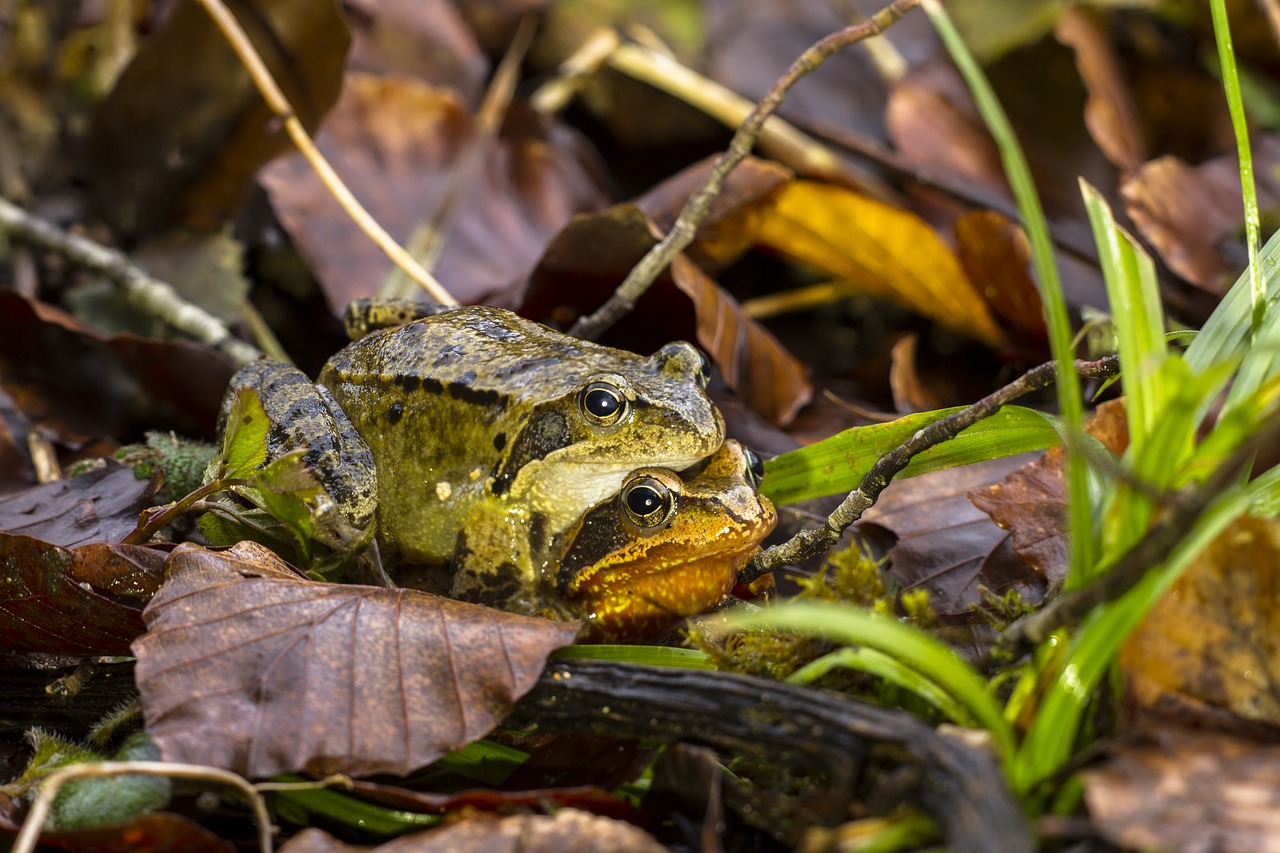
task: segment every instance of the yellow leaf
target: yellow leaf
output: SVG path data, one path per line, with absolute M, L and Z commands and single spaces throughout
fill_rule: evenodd
M 713 256 L 729 253 L 747 243 L 757 243 L 839 280 L 842 286 L 897 302 L 952 329 L 998 347 L 1006 340 L 978 289 L 971 283 L 956 255 L 926 222 L 910 213 L 859 195 L 847 188 L 806 181 L 793 181 L 758 205 L 747 208 L 735 218 L 719 223 L 706 247 Z

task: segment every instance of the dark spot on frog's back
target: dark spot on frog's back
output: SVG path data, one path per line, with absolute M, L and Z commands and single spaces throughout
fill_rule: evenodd
M 395 402 L 388 408 L 388 420 L 390 424 L 395 425 L 401 420 L 404 412 L 404 405 L 400 402 Z
M 448 383 L 444 388 L 450 397 L 475 406 L 498 409 L 505 408 L 508 400 L 507 396 L 493 389 L 478 389 L 468 382 L 461 381 Z
M 495 450 L 502 451 L 506 445 L 506 437 L 505 433 L 499 433 L 494 436 L 493 442 Z
M 401 374 L 396 376 L 395 383 L 404 389 L 405 393 L 411 393 L 417 390 L 422 384 L 422 378 L 413 374 Z

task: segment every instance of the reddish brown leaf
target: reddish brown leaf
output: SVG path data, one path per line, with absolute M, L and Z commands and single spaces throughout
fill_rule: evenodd
M 1174 157 L 1161 157 L 1146 164 L 1120 188 L 1127 214 L 1133 219 L 1140 234 L 1154 246 L 1171 270 L 1195 285 L 1217 295 L 1223 294 L 1245 262 L 1244 249 L 1238 246 L 1243 220 L 1243 207 L 1236 156 L 1232 153 L 1193 167 Z M 1266 209 L 1280 203 L 1280 179 L 1273 176 L 1273 166 L 1280 161 L 1280 138 L 1261 135 L 1252 141 L 1260 205 Z M 1224 249 L 1237 245 L 1230 257 L 1224 257 Z
M 1183 853 L 1280 853 L 1280 748 L 1218 734 L 1176 728 L 1155 733 L 1154 742 L 1113 747 L 1103 767 L 1083 773 L 1085 798 L 1094 825 L 1105 840 L 1126 849 L 1179 851 Z
M 913 333 L 903 336 L 893 347 L 891 351 L 890 387 L 893 393 L 896 413 L 907 414 L 940 408 L 943 404 L 929 392 L 917 370 L 916 357 L 919 336 Z
M 103 215 L 121 232 L 138 235 L 182 224 L 206 230 L 220 227 L 240 204 L 258 167 L 290 147 L 280 122 L 262 101 L 242 64 L 207 12 L 197 4 L 180 3 L 163 29 L 136 54 L 94 116 L 87 145 L 94 198 Z M 313 130 L 337 97 L 349 35 L 335 4 L 293 0 L 228 1 L 228 6 L 246 31 L 303 124 Z
M 255 777 L 282 772 L 406 773 L 487 734 L 510 711 L 513 701 L 533 686 L 550 651 L 572 642 L 579 625 L 518 616 L 410 590 L 316 583 L 300 578 L 263 547 L 246 542 L 218 554 L 187 544 L 176 549 L 168 565 L 169 577 L 144 614 L 149 631 L 133 644 L 147 728 L 167 760 L 214 765 Z
M 1050 448 L 1040 457 L 1011 473 L 1002 482 L 968 493 L 969 500 L 1001 527 L 1012 532 L 1014 550 L 1056 587 L 1063 581 L 1068 567 L 1066 531 L 1067 510 L 1065 505 L 1062 448 Z M 1123 401 L 1108 401 L 1100 406 L 1085 430 L 1118 456 L 1125 451 L 1128 441 Z
M 613 332 L 608 343 L 638 351 L 654 349 L 673 338 L 694 338 L 719 366 L 725 380 L 758 412 L 778 423 L 786 423 L 812 394 L 801 364 L 760 324 L 743 313 L 736 301 L 687 258 L 680 257 Z M 571 313 L 559 300 L 570 300 L 578 313 L 596 309 L 658 238 L 655 227 L 636 206 L 620 205 L 596 216 L 575 219 L 553 239 L 530 279 L 529 300 L 523 310 L 532 317 L 561 316 Z M 689 312 L 687 299 L 693 301 L 693 312 Z
M 59 310 L 9 292 L 0 292 L 0 383 L 30 420 L 57 430 L 59 439 L 72 442 L 89 437 L 135 435 L 146 429 L 171 429 L 195 436 L 207 432 L 214 422 L 219 402 L 234 368 L 226 357 L 207 347 L 185 341 L 146 340 L 129 334 L 105 336 Z
M 114 542 L 122 539 L 136 527 L 139 512 L 149 505 L 155 492 L 154 484 L 135 477 L 131 469 L 113 461 L 105 461 L 103 466 L 80 476 L 31 487 L 0 498 L 0 531 L 34 537 L 55 545 L 69 548 L 92 542 Z
M 599 209 L 606 201 L 591 172 L 594 161 L 581 138 L 561 125 L 543 126 L 528 116 L 526 121 L 509 117 L 505 136 L 488 151 L 470 184 L 459 194 L 434 272 L 447 289 L 462 302 L 511 301 L 513 288 L 531 271 L 549 239 L 576 214 Z M 462 148 L 473 143 L 474 122 L 455 95 L 411 79 L 351 74 L 316 143 L 382 226 L 402 244 L 437 214 L 452 169 Z M 372 296 L 392 265 L 339 206 L 299 154 L 270 165 L 261 176 L 279 218 L 320 281 L 333 312 L 339 316 L 353 298 Z
M 450 87 L 460 93 L 467 104 L 478 102 L 490 65 L 460 14 L 456 3 L 449 0 L 349 0 L 343 6 L 352 25 L 353 39 L 347 65 L 349 70 L 382 74 L 402 74 L 412 76 L 437 86 Z
M 965 493 L 983 483 L 989 483 L 1015 469 L 1025 457 L 1011 457 L 928 474 L 891 484 L 877 505 L 863 515 L 864 523 L 872 523 L 890 530 L 899 540 L 890 552 L 889 574 L 903 590 L 927 589 L 931 606 L 942 617 L 953 622 L 974 619 L 973 606 L 984 602 L 983 588 L 999 595 L 1013 588 L 1028 602 L 1037 602 L 1044 594 L 1045 584 L 1010 547 L 1007 535 L 967 501 Z
M 559 853 L 569 850 L 585 853 L 667 853 L 667 849 L 642 830 L 630 824 L 592 815 L 573 809 L 561 809 L 551 816 L 533 815 L 512 815 L 505 817 L 478 816 L 426 832 L 402 837 L 373 848 L 355 848 L 337 841 L 319 829 L 306 829 L 280 848 L 280 853 L 351 853 L 358 850 L 368 850 L 372 853 L 453 853 L 457 851 L 492 851 L 496 853 Z
M 1074 50 L 1078 71 L 1089 93 L 1084 112 L 1085 123 L 1092 137 L 1111 162 L 1125 173 L 1135 172 L 1146 158 L 1146 146 L 1136 106 L 1108 36 L 1089 14 L 1080 9 L 1068 8 L 1059 16 L 1055 29 L 1056 39 Z
M 183 851 L 187 853 L 232 853 L 237 849 L 231 842 L 221 838 L 188 818 L 177 814 L 155 813 L 141 816 L 126 823 L 104 825 L 80 830 L 43 832 L 40 837 L 40 848 L 69 850 L 78 853 L 136 853 L 140 851 Z
M 128 655 L 129 643 L 144 630 L 140 611 L 158 584 L 158 564 L 164 556 L 143 546 L 96 544 L 72 551 L 29 537 L 0 533 L 0 581 L 0 644 L 13 651 L 85 655 Z
M 994 312 L 1024 336 L 1038 342 L 1047 341 L 1047 335 L 1039 292 L 1030 271 L 1031 259 L 1030 249 L 1025 233 L 1019 225 L 1001 214 L 991 210 L 977 210 L 964 214 L 955 223 L 957 251 L 961 264 Z

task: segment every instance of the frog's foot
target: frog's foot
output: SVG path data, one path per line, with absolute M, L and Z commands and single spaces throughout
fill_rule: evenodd
M 451 309 L 436 302 L 413 299 L 359 299 L 350 303 L 344 313 L 344 328 L 350 340 L 358 340 L 377 330 L 399 327 L 419 319 L 441 313 Z

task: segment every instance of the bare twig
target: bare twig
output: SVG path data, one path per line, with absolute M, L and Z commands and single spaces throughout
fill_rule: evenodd
M 1280 42 L 1280 0 L 1258 0 L 1258 5 L 1262 8 L 1265 13 L 1274 36 L 1279 44 Z
M 239 775 L 214 767 L 154 761 L 124 761 L 73 764 L 55 771 L 41 782 L 38 794 L 12 847 L 13 853 L 31 853 L 35 848 L 47 817 L 59 790 L 65 783 L 78 779 L 114 777 L 124 775 L 151 775 L 203 781 L 232 787 L 244 794 L 252 807 L 258 827 L 259 848 L 266 853 L 271 853 L 273 847 L 270 817 L 263 797 L 252 785 Z
M 1103 575 L 1091 584 L 1061 595 L 1044 607 L 1015 621 L 1002 632 L 996 646 L 977 665 L 985 670 L 1015 659 L 1041 643 L 1058 629 L 1075 625 L 1097 606 L 1116 599 L 1128 592 L 1154 567 L 1166 561 L 1183 540 L 1195 522 L 1224 490 L 1237 481 L 1256 455 L 1263 438 L 1257 437 L 1246 442 L 1221 464 L 1205 482 L 1186 487 L 1158 514 L 1147 533 Z
M 727 176 L 748 154 L 759 137 L 766 119 L 776 111 L 787 93 L 798 81 L 821 65 L 828 57 L 849 45 L 879 34 L 919 4 L 920 0 L 896 0 L 863 23 L 846 28 L 822 39 L 803 53 L 774 85 L 738 129 L 725 153 L 717 159 L 702 187 L 689 199 L 671 230 L 630 272 L 624 281 L 599 310 L 578 320 L 570 331 L 571 335 L 593 339 L 632 309 L 636 301 L 652 284 L 678 253 L 691 243 L 699 225 L 708 215 L 711 202 L 719 193 Z
M 1031 391 L 1050 386 L 1056 376 L 1056 364 L 1051 362 L 1036 367 L 1018 379 L 963 410 L 927 426 L 878 461 L 865 476 L 859 488 L 849 494 L 820 527 L 802 531 L 787 542 L 759 552 L 739 578 L 749 582 L 770 571 L 824 554 L 839 541 L 845 530 L 862 516 L 875 502 L 894 477 L 906 467 L 914 456 L 927 449 L 952 438 L 965 429 L 994 414 L 1003 406 Z M 1112 355 L 1096 361 L 1076 361 L 1076 371 L 1080 377 L 1093 378 L 1115 376 L 1119 370 L 1119 357 Z
M 55 253 L 74 265 L 93 270 L 116 284 L 131 303 L 193 338 L 223 351 L 237 364 L 247 363 L 262 355 L 257 349 L 235 338 L 221 321 L 203 309 L 185 300 L 168 284 L 153 278 L 131 263 L 125 255 L 86 238 L 69 233 L 0 198 L 0 230 L 8 232 L 15 240 Z
M 456 305 L 456 301 L 441 284 L 386 232 L 358 201 L 316 147 L 246 34 L 221 0 L 199 0 L 231 45 L 270 109 L 281 119 L 286 132 L 329 191 L 353 220 L 393 262 L 441 304 Z

